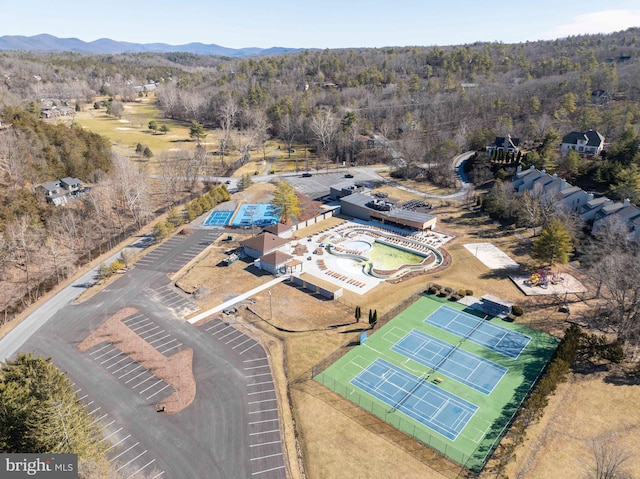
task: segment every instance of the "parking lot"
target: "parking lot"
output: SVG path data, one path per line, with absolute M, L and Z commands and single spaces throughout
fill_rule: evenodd
M 179 270 L 187 264 L 207 247 L 211 244 L 222 234 L 221 230 L 210 230 L 200 240 L 194 243 L 187 241 L 189 235 L 177 235 L 170 238 L 165 241 L 159 246 L 136 261 L 135 266 L 141 268 L 164 272 L 174 272 Z M 182 243 L 186 246 L 181 247 Z
M 282 177 L 286 182 L 290 184 L 297 190 L 315 199 L 329 195 L 331 186 L 341 183 L 363 183 L 373 188 L 381 179 L 374 172 L 355 170 L 345 170 L 338 172 L 332 172 L 328 173 L 321 171 L 317 173 L 313 172 L 311 177 L 293 176 Z M 345 178 L 345 174 L 353 174 L 353 178 Z
M 281 479 L 286 478 L 286 473 L 281 441 L 277 398 L 270 367 L 266 354 L 260 344 L 234 327 L 232 316 L 228 321 L 214 320 L 199 327 L 215 340 L 225 345 L 235 354 L 243 358 L 242 362 L 247 384 L 247 401 L 249 420 L 249 442 L 252 477 L 258 477 L 262 479 Z
M 151 479 L 164 478 L 165 473 L 161 465 L 148 449 L 130 432 L 123 427 L 111 416 L 103 411 L 101 406 L 79 387 L 75 392 L 85 408 L 95 419 L 93 424 L 99 423 L 103 428 L 104 436 L 101 441 L 108 443 L 107 457 L 121 477 L 125 479 Z
M 175 392 L 174 388 L 156 376 L 150 371 L 137 362 L 133 360 L 126 354 L 110 343 L 102 343 L 85 352 L 100 366 L 105 369 L 149 404 L 154 405 L 167 398 Z
M 180 351 L 183 344 L 155 322 L 143 313 L 138 313 L 123 320 L 122 322 L 163 355 L 170 356 Z
M 180 292 L 171 284 L 167 284 L 167 285 L 154 288 L 148 288 L 145 290 L 149 296 L 155 299 L 165 306 L 175 311 L 178 316 L 185 317 L 199 309 L 199 307 Z

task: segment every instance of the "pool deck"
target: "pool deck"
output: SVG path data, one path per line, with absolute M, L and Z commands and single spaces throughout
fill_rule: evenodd
M 324 247 L 326 243 L 331 242 L 340 244 L 340 237 L 349 233 L 356 234 L 350 240 L 371 243 L 375 242 L 376 236 L 381 233 L 395 235 L 398 242 L 405 240 L 416 241 L 423 244 L 426 251 L 426 245 L 436 249 L 451 238 L 446 235 L 436 232 L 410 232 L 383 225 L 370 222 L 361 222 L 349 221 L 338 226 L 324 230 L 291 243 L 291 251 L 299 260 L 303 261 L 303 271 L 308 274 L 357 294 L 364 294 L 372 290 L 383 280 L 370 276 L 363 271 L 363 264 L 346 257 L 337 256 L 328 252 Z M 356 255 L 358 251 L 350 251 Z M 372 234 L 366 234 L 368 229 Z M 419 246 L 415 251 L 421 251 Z

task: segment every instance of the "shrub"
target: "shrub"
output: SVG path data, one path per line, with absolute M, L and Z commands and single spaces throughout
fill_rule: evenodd
M 441 291 L 438 293 L 438 297 L 447 297 L 448 295 L 445 291 Z
M 453 289 L 449 287 L 445 287 L 444 290 L 445 293 L 449 294 L 453 294 Z
M 467 296 L 473 296 L 473 291 L 469 289 L 468 289 L 465 291 L 466 295 Z
M 518 305 L 514 305 L 513 307 L 512 305 L 512 314 L 517 317 L 522 316 L 524 313 L 523 309 L 519 306 Z
M 457 293 L 453 293 L 449 298 L 450 301 L 459 301 L 463 296 Z
M 429 287 L 427 291 L 428 291 L 429 294 L 436 294 L 440 291 L 433 285 Z

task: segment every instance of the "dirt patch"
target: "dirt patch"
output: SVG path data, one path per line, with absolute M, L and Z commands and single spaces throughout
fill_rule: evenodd
M 85 351 L 103 342 L 109 342 L 131 358 L 173 387 L 175 392 L 160 405 L 166 413 L 176 413 L 184 409 L 192 403 L 195 397 L 196 389 L 195 379 L 193 375 L 193 353 L 192 349 L 186 349 L 168 357 L 164 356 L 122 322 L 123 319 L 137 312 L 136 308 L 129 307 L 122 309 L 113 315 L 95 331 L 82 341 L 78 346 L 79 351 Z

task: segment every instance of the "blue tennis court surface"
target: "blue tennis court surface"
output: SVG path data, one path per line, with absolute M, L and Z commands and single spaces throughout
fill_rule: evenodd
M 212 211 L 208 218 L 205 220 L 204 225 L 207 226 L 226 226 L 233 215 L 233 211 L 225 211 L 220 210 L 216 211 Z
M 430 336 L 417 330 L 412 329 L 390 349 L 416 361 L 425 366 L 434 369 L 435 373 L 440 372 L 487 395 L 491 392 L 507 371 L 507 368 L 463 350 L 459 349 L 455 346 Z
M 386 404 L 416 420 L 451 440 L 455 440 L 478 409 L 476 405 L 466 401 L 424 380 L 401 369 L 382 359 L 378 358 L 349 382 L 355 386 L 374 396 Z
M 530 337 L 488 322 L 485 320 L 445 306 L 442 306 L 423 321 L 425 322 L 501 354 L 512 359 L 517 359 L 522 351 L 530 341 Z
M 268 226 L 277 223 L 280 219 L 280 212 L 270 204 L 242 204 L 239 209 L 232 223 L 232 226 Z

